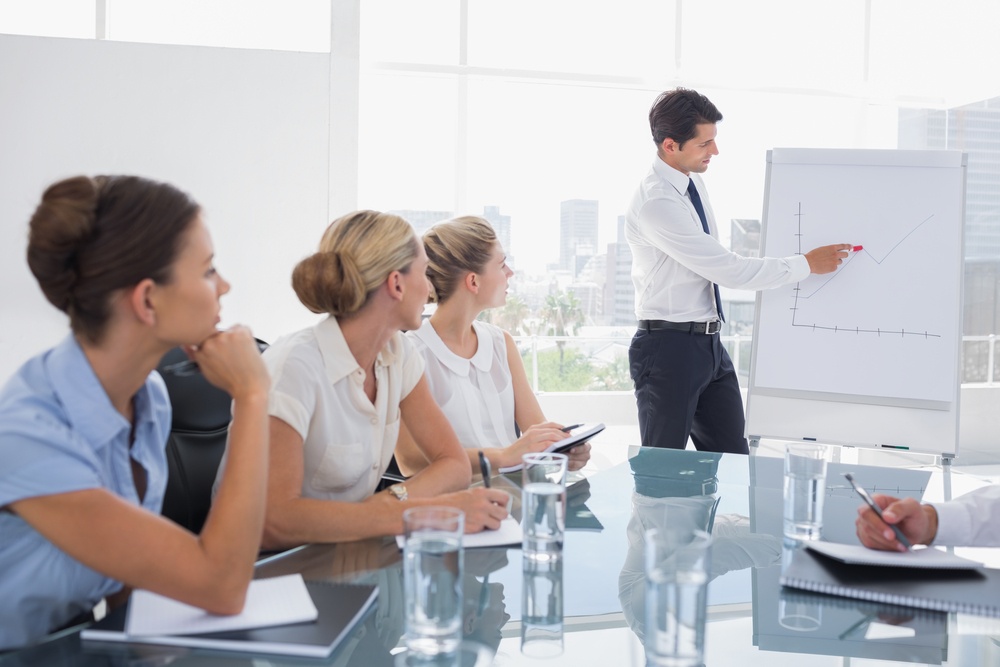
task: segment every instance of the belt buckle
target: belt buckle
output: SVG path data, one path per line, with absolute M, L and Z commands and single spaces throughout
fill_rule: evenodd
M 719 333 L 721 330 L 721 321 L 716 320 L 711 322 L 706 323 L 705 334 L 708 335 Z

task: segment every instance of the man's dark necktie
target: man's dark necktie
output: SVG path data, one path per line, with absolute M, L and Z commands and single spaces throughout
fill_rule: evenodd
M 702 202 L 692 178 L 689 182 L 687 191 L 699 217 L 703 228 L 706 234 L 710 234 L 708 225 Z M 718 314 L 720 321 L 725 321 L 722 305 L 719 286 L 713 282 L 714 295 Z

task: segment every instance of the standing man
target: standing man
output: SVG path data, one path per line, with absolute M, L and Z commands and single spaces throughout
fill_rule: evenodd
M 760 290 L 799 282 L 811 273 L 833 273 L 847 255 L 850 244 L 829 245 L 787 258 L 747 258 L 730 251 L 719 244 L 714 216 L 701 177 L 718 151 L 715 140 L 721 113 L 706 97 L 692 90 L 679 88 L 661 93 L 649 111 L 650 126 L 657 153 L 651 169 L 639 185 L 627 210 L 625 234 L 633 256 L 632 278 L 635 287 L 638 328 L 629 348 L 630 373 L 634 383 L 642 445 L 685 449 L 689 435 L 698 450 L 748 454 L 743 407 L 736 371 L 718 335 L 724 318 L 718 286 Z

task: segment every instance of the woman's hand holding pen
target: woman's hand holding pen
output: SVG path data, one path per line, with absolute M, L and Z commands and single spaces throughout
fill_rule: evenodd
M 508 516 L 507 509 L 510 497 L 504 490 L 481 487 L 471 489 L 438 496 L 436 500 L 442 503 L 462 510 L 465 514 L 465 533 L 476 533 L 486 529 L 494 530 L 498 529 L 502 520 Z

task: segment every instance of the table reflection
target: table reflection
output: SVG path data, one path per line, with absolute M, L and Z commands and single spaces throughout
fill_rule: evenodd
M 713 536 L 709 581 L 729 572 L 749 568 L 766 567 L 781 561 L 781 542 L 775 535 L 751 533 L 749 517 L 735 513 L 717 513 L 720 503 L 718 468 L 723 455 L 715 453 L 640 449 L 629 461 L 634 484 L 631 500 L 632 512 L 626 530 L 628 545 L 627 555 L 619 576 L 619 596 L 625 621 L 642 642 L 645 638 L 645 583 L 643 561 L 644 555 L 643 536 L 648 529 L 661 530 L 683 528 L 708 532 Z
M 781 458 L 635 448 L 627 462 L 590 476 L 567 489 L 567 533 L 561 569 L 563 652 L 552 664 L 608 664 L 638 666 L 643 664 L 644 602 L 643 531 L 684 524 L 711 532 L 713 539 L 705 645 L 707 664 L 770 667 L 776 664 L 817 665 L 852 664 L 851 659 L 958 665 L 1000 664 L 1000 643 L 994 619 L 973 619 L 985 625 L 969 629 L 969 619 L 928 612 L 782 589 L 779 583 L 782 554 L 782 462 Z M 378 667 L 397 664 L 403 630 L 403 593 L 400 551 L 393 540 L 372 540 L 350 544 L 310 546 L 260 566 L 261 578 L 299 572 L 307 579 L 376 584 L 380 595 L 370 614 L 328 659 L 311 660 L 166 647 L 85 642 L 74 634 L 19 652 L 0 654 L 0 667 L 43 665 L 158 667 L 324 665 Z M 527 571 L 518 548 L 466 550 L 464 574 L 463 639 L 484 650 L 495 664 L 513 667 L 538 663 L 521 653 L 523 596 L 538 582 L 524 581 L 540 574 Z M 842 542 L 854 541 L 853 521 L 859 501 L 839 473 L 867 467 L 830 462 L 824 509 L 824 539 Z M 869 467 L 864 474 L 893 495 L 922 497 L 928 487 L 933 501 L 941 485 L 940 471 Z M 514 514 L 519 515 L 519 476 L 495 481 L 515 494 Z M 553 578 L 540 582 L 552 588 Z

